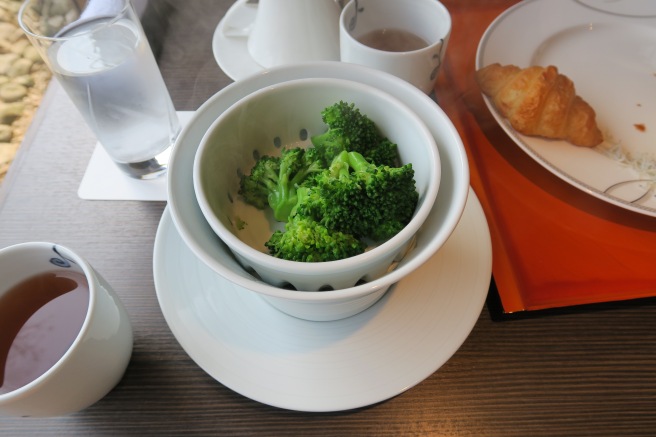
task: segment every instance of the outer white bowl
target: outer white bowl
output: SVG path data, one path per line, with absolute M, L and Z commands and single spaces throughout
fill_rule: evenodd
M 469 169 L 465 149 L 455 127 L 435 102 L 412 85 L 389 74 L 358 65 L 335 62 L 317 62 L 273 69 L 236 82 L 218 92 L 202 105 L 183 129 L 172 152 L 168 180 L 168 205 L 178 232 L 195 255 L 211 269 L 239 286 L 257 293 L 274 307 L 290 315 L 309 320 L 336 320 L 361 312 L 375 303 L 389 287 L 421 265 L 433 255 L 449 237 L 458 223 L 465 206 L 469 189 Z M 376 280 L 351 288 L 327 292 L 291 291 L 272 286 L 256 278 L 240 267 L 235 259 L 225 255 L 230 252 L 217 236 L 205 219 L 196 199 L 192 179 L 193 167 L 196 151 L 207 129 L 228 107 L 247 95 L 264 87 L 291 80 L 312 77 L 342 78 L 372 85 L 401 100 L 419 115 L 433 135 L 440 153 L 441 167 L 441 182 L 436 202 L 430 214 L 430 224 L 418 232 L 417 247 L 406 256 L 393 271 Z
M 309 291 L 342 289 L 353 286 L 360 281 L 370 281 L 385 274 L 394 261 L 401 258 L 431 210 L 438 192 L 441 170 L 438 150 L 434 139 L 422 121 L 403 103 L 376 88 L 361 83 L 339 79 L 314 78 L 294 80 L 267 87 L 250 94 L 230 107 L 210 126 L 197 151 L 193 170 L 194 186 L 198 202 L 208 223 L 245 268 L 256 272 L 263 280 L 271 285 Z M 284 224 L 275 221 L 270 211 L 262 211 L 244 202 L 239 193 L 240 174 L 249 174 L 258 156 L 279 155 L 284 148 L 311 147 L 310 137 L 325 132 L 327 128 L 321 118 L 321 110 L 340 101 L 352 103 L 377 124 L 384 136 L 397 144 L 402 163 L 412 163 L 419 197 L 415 213 L 408 225 L 396 235 L 378 246 L 369 248 L 362 254 L 338 261 L 309 263 L 285 260 L 270 256 L 265 245 L 274 230 L 284 228 Z

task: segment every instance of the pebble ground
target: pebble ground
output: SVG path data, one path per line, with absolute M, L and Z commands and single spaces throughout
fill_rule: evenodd
M 51 77 L 49 70 L 18 25 L 17 20 L 17 13 L 23 0 L 0 0 L 0 184 L 10 166 L 37 109 Z

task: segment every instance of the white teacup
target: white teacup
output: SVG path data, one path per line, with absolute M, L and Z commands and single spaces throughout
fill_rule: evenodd
M 104 397 L 122 378 L 131 356 L 133 344 L 132 328 L 124 307 L 115 293 L 106 282 L 86 261 L 69 249 L 57 244 L 42 242 L 29 242 L 0 249 L 0 377 L 0 414 L 12 416 L 61 416 L 82 410 Z
M 340 17 L 340 51 L 341 61 L 364 65 L 390 73 L 407 81 L 428 94 L 433 91 L 439 70 L 443 62 L 451 29 L 451 18 L 447 9 L 438 0 L 351 0 L 344 8 Z
M 339 18 L 341 9 L 336 0 L 259 0 L 255 21 L 248 37 L 247 47 L 250 54 L 255 61 L 263 67 L 268 68 L 302 62 L 315 61 L 339 61 Z

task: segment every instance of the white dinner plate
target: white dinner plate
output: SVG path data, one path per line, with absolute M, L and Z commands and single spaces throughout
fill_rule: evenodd
M 578 94 L 595 109 L 600 127 L 605 136 L 605 142 L 594 148 L 580 148 L 563 141 L 554 141 L 518 134 L 495 109 L 486 97 L 487 105 L 498 122 L 517 144 L 539 163 L 556 175 L 576 187 L 607 202 L 642 214 L 656 216 L 656 2 L 650 0 L 525 0 L 504 12 L 488 27 L 479 44 L 476 61 L 476 69 L 494 63 L 513 64 L 523 68 L 533 65 L 553 65 L 573 80 Z
M 247 0 L 237 0 L 229 9 L 218 25 L 213 35 L 212 44 L 213 54 L 217 63 L 227 76 L 234 80 L 240 80 L 251 75 L 261 72 L 264 68 L 251 57 L 247 47 L 247 35 L 254 22 L 257 11 L 257 3 L 247 3 Z
M 154 254 L 154 276 L 158 299 L 164 316 L 176 339 L 198 365 L 223 385 L 249 398 L 269 405 L 292 410 L 321 412 L 345 410 L 371 405 L 399 394 L 418 384 L 442 366 L 458 349 L 467 337 L 480 315 L 490 283 L 492 258 L 490 236 L 483 210 L 475 194 L 470 191 L 466 207 L 458 225 L 443 247 L 423 265 L 392 287 L 380 301 L 365 311 L 349 318 L 328 322 L 312 322 L 291 317 L 272 307 L 256 293 L 240 287 L 216 274 L 195 256 L 182 240 L 166 208 L 156 235 Z

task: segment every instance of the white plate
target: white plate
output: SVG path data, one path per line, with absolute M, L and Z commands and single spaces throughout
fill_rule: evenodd
M 579 189 L 610 203 L 643 214 L 656 217 L 656 2 L 641 0 L 525 0 L 504 12 L 487 29 L 479 44 L 476 61 L 477 69 L 492 63 L 513 64 L 523 67 L 534 65 L 553 65 L 574 81 L 577 91 L 596 111 L 599 124 L 606 137 L 604 143 L 592 149 L 576 147 L 562 141 L 553 141 L 521 135 L 486 101 L 494 117 L 519 146 L 544 167 Z M 646 131 L 639 130 L 636 125 L 646 126 Z
M 349 318 L 331 322 L 311 322 L 291 317 L 273 308 L 255 293 L 237 286 L 215 273 L 195 257 L 179 235 L 167 208 L 158 227 L 154 252 L 154 276 L 158 299 L 165 318 L 176 338 L 192 359 L 211 376 L 227 387 L 251 399 L 280 408 L 303 411 L 337 411 L 367 406 L 402 393 L 431 375 L 455 353 L 467 337 L 478 319 L 486 297 L 491 277 L 491 248 L 490 235 L 482 208 L 474 193 L 470 192 L 465 210 L 457 227 L 441 250 L 417 270 L 392 287 L 380 301 L 365 311 Z
M 257 4 L 251 4 L 244 0 L 237 0 L 229 9 L 215 30 L 212 41 L 213 54 L 217 63 L 227 76 L 234 80 L 239 80 L 262 71 L 263 67 L 253 60 L 247 48 L 247 34 L 255 19 L 257 11 Z

